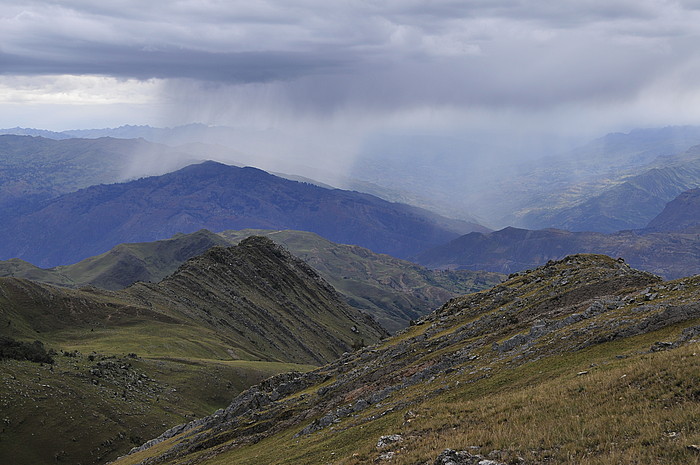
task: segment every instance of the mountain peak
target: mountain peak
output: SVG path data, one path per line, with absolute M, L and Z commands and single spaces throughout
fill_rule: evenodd
M 356 347 L 376 342 L 388 334 L 372 318 L 345 304 L 334 289 L 304 262 L 267 238 L 253 236 L 232 247 L 215 246 L 203 253 L 184 262 L 173 274 L 156 284 L 138 284 L 124 291 L 145 302 L 161 302 L 212 329 L 238 335 L 237 350 L 249 354 L 249 357 L 312 364 L 327 362 Z
M 394 204 L 367 194 L 325 188 L 281 178 L 252 167 L 241 168 L 210 161 L 186 167 L 171 173 L 124 183 L 89 187 L 33 206 L 27 211 L 8 211 L 0 225 L 0 258 L 21 258 L 43 267 L 63 265 L 105 252 L 120 243 L 153 241 L 170 237 L 179 232 L 187 233 L 204 228 L 215 231 L 248 229 L 290 229 L 311 231 L 337 243 L 360 245 L 377 252 L 404 258 L 424 249 L 443 243 L 474 229 L 469 224 L 440 217 L 424 210 L 400 204 Z

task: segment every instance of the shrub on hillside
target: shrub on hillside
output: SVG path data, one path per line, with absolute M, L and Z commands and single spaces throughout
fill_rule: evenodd
M 46 350 L 42 342 L 37 340 L 32 343 L 17 341 L 9 337 L 0 336 L 0 360 L 8 359 L 21 360 L 26 360 L 37 363 L 46 363 L 53 364 L 54 360 Z

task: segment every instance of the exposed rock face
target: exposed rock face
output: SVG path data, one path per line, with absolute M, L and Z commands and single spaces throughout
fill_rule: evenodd
M 663 283 L 658 276 L 632 269 L 623 262 L 602 256 L 575 255 L 528 272 L 512 275 L 508 281 L 488 291 L 452 299 L 440 309 L 380 346 L 366 348 L 309 373 L 274 378 L 243 393 L 225 410 L 187 427 L 187 432 L 158 452 L 143 447 L 139 459 L 150 457 L 143 463 L 158 464 L 190 459 L 197 463 L 235 448 L 293 428 L 298 439 L 327 430 L 362 426 L 389 413 L 408 409 L 455 388 L 445 379 L 448 375 L 468 384 L 491 378 L 497 369 L 513 368 L 549 356 L 577 351 L 596 344 L 647 333 L 654 330 L 693 321 L 700 317 L 700 277 L 674 283 Z M 482 456 L 468 452 L 444 451 L 435 463 L 499 464 L 501 459 L 495 452 Z M 378 441 L 381 455 L 376 460 L 389 460 L 404 447 L 410 448 L 410 438 L 394 441 L 389 434 Z M 676 343 L 681 343 L 696 334 L 690 328 Z M 175 438 L 171 431 L 158 440 Z
M 433 465 L 505 465 L 500 462 L 498 462 L 484 458 L 484 456 L 477 454 L 472 454 L 467 451 L 457 451 L 450 449 L 445 449 L 436 459 Z

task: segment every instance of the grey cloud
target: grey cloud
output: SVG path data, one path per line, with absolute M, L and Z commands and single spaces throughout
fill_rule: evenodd
M 417 106 L 508 107 L 536 109 L 581 102 L 598 102 L 632 99 L 646 87 L 698 59 L 698 52 L 687 43 L 697 43 L 700 25 L 691 15 L 698 2 L 661 2 L 653 0 L 579 0 L 543 1 L 507 0 L 444 1 L 404 0 L 336 3 L 311 0 L 254 2 L 143 2 L 139 1 L 101 2 L 74 0 L 55 2 L 31 2 L 24 6 L 0 1 L 5 12 L 0 18 L 0 74 L 88 74 L 141 79 L 153 78 L 202 81 L 206 84 L 193 86 L 205 97 L 232 86 L 227 92 L 239 102 L 259 97 L 256 92 L 267 92 L 271 112 L 280 108 L 324 115 L 349 109 L 372 111 L 393 111 Z M 267 87 L 263 90 L 235 86 L 259 82 Z M 683 78 L 682 85 L 698 86 Z
M 428 61 L 375 63 L 347 73 L 304 76 L 289 82 L 274 84 L 274 105 L 307 114 L 331 114 L 351 110 L 378 112 L 389 109 L 396 111 L 416 106 L 473 107 L 544 109 L 568 104 L 590 102 L 606 103 L 634 98 L 643 88 L 665 74 L 680 57 L 670 54 L 661 54 L 650 61 L 650 55 L 641 48 L 634 53 L 630 50 L 607 50 L 605 40 L 558 44 L 544 48 L 529 44 L 512 45 L 500 44 L 492 48 L 490 54 L 458 60 L 447 57 Z M 267 101 L 260 94 L 246 89 L 240 94 L 236 93 L 228 100 L 240 102 L 245 106 Z

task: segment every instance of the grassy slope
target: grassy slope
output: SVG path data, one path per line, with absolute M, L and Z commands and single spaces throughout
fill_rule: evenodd
M 248 386 L 279 372 L 310 368 L 297 365 L 247 361 L 229 362 L 209 360 L 161 359 L 144 357 L 132 358 L 122 354 L 72 354 L 68 356 L 58 355 L 53 366 L 6 360 L 1 362 L 0 403 L 4 422 L 0 428 L 0 457 L 4 463 L 23 464 L 46 464 L 61 463 L 80 464 L 103 463 L 114 458 L 168 427 L 211 412 L 226 405 L 230 399 Z M 99 368 L 101 363 L 109 363 L 106 368 Z M 99 369 L 103 374 L 92 374 Z
M 374 462 L 383 452 L 395 451 L 391 464 L 431 464 L 443 448 L 466 449 L 505 463 L 553 463 L 609 464 L 616 463 L 700 463 L 697 453 L 685 447 L 700 442 L 696 419 L 700 413 L 698 343 L 693 341 L 661 353 L 648 350 L 657 341 L 676 341 L 684 329 L 700 325 L 700 277 L 665 283 L 606 258 L 581 256 L 517 276 L 490 291 L 453 300 L 436 313 L 392 339 L 316 371 L 320 381 L 264 409 L 273 414 L 268 433 L 245 433 L 265 426 L 265 416 L 236 415 L 229 423 L 212 423 L 211 430 L 178 436 L 117 462 L 121 465 L 140 463 L 188 440 L 194 447 L 178 459 L 166 455 L 154 463 L 269 464 L 334 463 L 348 465 Z M 345 414 L 313 433 L 294 436 L 316 420 L 347 405 L 354 405 L 391 386 L 400 386 L 385 398 Z M 399 433 L 404 441 L 379 452 L 376 445 L 380 436 Z M 507 341 L 533 334 L 508 348 Z M 196 446 L 208 437 L 207 446 Z
M 13 259 L 0 262 L 0 277 L 18 277 L 46 283 L 72 287 L 78 287 L 90 285 L 112 290 L 122 289 L 138 281 L 159 281 L 176 271 L 183 262 L 204 252 L 215 245 L 229 245 L 229 242 L 217 235 L 205 230 L 188 234 L 180 234 L 168 239 L 153 242 L 120 244 L 106 253 L 83 260 L 74 264 L 47 269 L 42 269 L 20 259 Z
M 335 428 L 299 439 L 292 438 L 299 429 L 274 436 L 255 444 L 235 449 L 202 462 L 209 464 L 240 464 L 251 463 L 292 464 L 329 462 L 346 465 L 370 463 L 378 458 L 377 441 L 381 435 L 402 434 L 404 441 L 386 450 L 396 452 L 391 464 L 429 464 L 444 449 L 468 450 L 508 463 L 522 457 L 526 463 L 567 463 L 590 464 L 635 463 L 700 463 L 697 453 L 688 450 L 685 446 L 700 443 L 700 433 L 696 420 L 700 412 L 696 387 L 700 377 L 697 359 L 698 344 L 662 353 L 642 354 L 638 352 L 660 338 L 673 338 L 679 331 L 665 331 L 622 343 L 608 343 L 600 347 L 499 372 L 495 377 L 475 385 L 465 384 L 461 376 L 438 376 L 434 390 L 447 386 L 449 392 L 435 395 L 410 407 L 392 411 L 390 406 L 377 406 Z M 630 354 L 630 358 L 616 359 L 620 354 Z
M 54 269 L 59 274 L 63 275 L 72 282 L 81 285 L 93 285 L 101 288 L 116 290 L 127 286 L 137 281 L 159 281 L 177 270 L 180 265 L 187 260 L 204 252 L 213 246 L 218 245 L 223 246 L 229 244 L 217 235 L 204 230 L 185 235 L 181 233 L 169 239 L 147 243 L 137 243 L 121 244 L 104 254 L 86 259 L 72 265 L 58 267 Z
M 367 324 L 357 321 L 358 336 L 351 331 L 352 321 L 343 316 L 308 315 L 317 338 L 321 337 L 325 325 L 344 346 L 327 348 L 310 334 L 303 342 L 314 351 L 299 354 L 290 339 L 289 352 L 266 355 L 246 329 L 236 329 L 235 324 L 218 326 L 195 314 L 199 309 L 208 316 L 234 288 L 240 299 L 265 305 L 272 298 L 280 298 L 283 307 L 293 308 L 303 319 L 305 311 L 346 309 L 313 277 L 297 278 L 302 271 L 283 266 L 266 274 L 266 249 L 252 259 L 261 270 L 243 273 L 253 281 L 275 282 L 273 292 L 256 297 L 256 288 L 242 285 L 207 289 L 205 284 L 182 276 L 186 271 L 202 280 L 208 271 L 196 268 L 207 258 L 197 258 L 172 277 L 179 285 L 142 285 L 118 292 L 59 288 L 14 278 L 0 278 L 0 334 L 27 341 L 39 339 L 48 347 L 60 352 L 55 366 L 33 364 L 28 362 L 1 361 L 0 400 L 5 422 L 0 427 L 0 458 L 16 464 L 69 463 L 100 463 L 113 458 L 165 428 L 209 413 L 224 406 L 243 389 L 276 373 L 311 369 L 307 361 L 341 351 L 360 335 L 370 342 L 377 340 L 365 332 Z M 299 297 L 307 293 L 319 303 L 304 309 Z M 234 321 L 242 316 L 230 301 L 226 306 Z M 269 325 L 261 341 L 280 330 Z M 204 263 L 220 276 L 225 276 L 226 270 Z M 290 290 L 279 283 L 295 281 Z M 245 251 L 232 258 L 245 261 Z M 283 254 L 275 258 L 283 262 L 288 260 Z M 294 331 L 304 332 L 304 328 L 290 328 Z M 265 311 L 274 312 L 269 304 Z M 284 314 L 275 320 L 284 321 Z
M 279 372 L 310 369 L 309 365 L 252 360 L 242 349 L 235 354 L 249 360 L 232 360 L 230 349 L 221 335 L 205 328 L 132 305 L 115 297 L 68 289 L 56 289 L 17 279 L 1 279 L 0 284 L 0 334 L 31 341 L 38 339 L 59 353 L 53 366 L 14 361 L 1 361 L 0 402 L 4 423 L 0 429 L 0 456 L 16 464 L 83 463 L 102 463 L 119 455 L 165 428 L 211 412 L 228 404 L 232 398 L 248 386 Z M 105 375 L 96 375 L 92 372 L 103 362 L 109 363 Z

